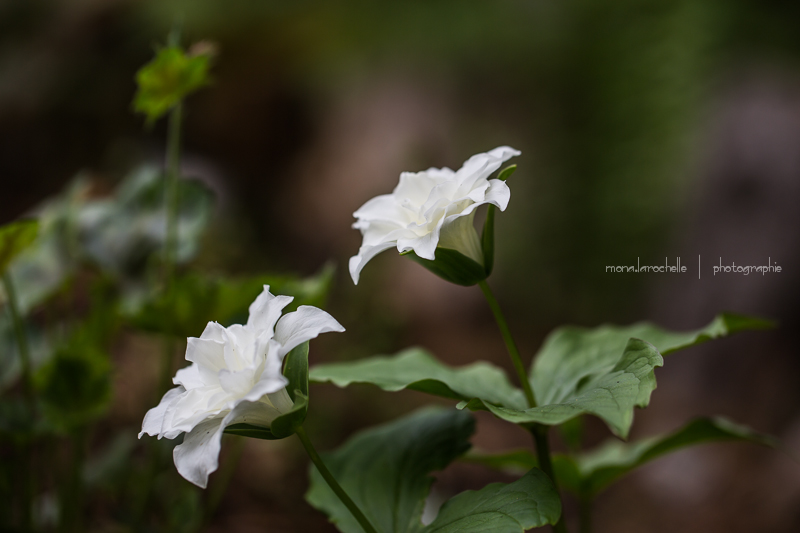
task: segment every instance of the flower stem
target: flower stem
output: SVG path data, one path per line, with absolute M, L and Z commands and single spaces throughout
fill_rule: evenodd
M 346 493 L 330 472 L 313 446 L 305 432 L 302 426 L 296 428 L 296 433 L 312 461 L 329 486 L 351 513 L 359 523 L 366 533 L 377 533 L 377 531 L 372 525 L 364 514 Z
M 2 279 L 17 342 L 21 368 L 21 378 L 26 405 L 30 416 L 34 417 L 35 401 L 31 373 L 30 353 L 27 336 L 20 311 L 13 281 L 8 271 L 2 274 Z M 21 505 L 21 521 L 22 531 L 32 531 L 32 508 L 34 493 L 34 460 L 33 443 L 27 439 L 20 445 L 20 451 L 24 458 L 19 464 L 23 464 L 20 495 Z
M 540 468 L 544 473 L 550 477 L 557 491 L 558 491 L 558 486 L 551 459 L 548 438 L 548 426 L 537 424 L 530 429 L 536 445 L 537 456 Z M 564 521 L 562 509 L 562 514 L 557 523 L 553 527 L 553 531 L 560 533 L 566 533 L 566 527 Z
M 174 270 L 174 265 L 177 260 L 177 221 L 179 206 L 179 190 L 178 186 L 180 169 L 180 156 L 182 112 L 182 102 L 178 102 L 170 113 L 168 129 L 166 169 L 166 192 L 165 196 L 166 212 L 166 231 L 164 264 L 165 268 L 165 282 L 169 289 Z
M 478 283 L 495 318 L 517 374 L 523 388 L 527 402 L 530 407 L 536 407 L 536 400 L 518 350 L 510 332 L 508 325 L 497 301 L 485 280 Z
M 5 271 L 2 276 L 4 288 L 7 296 L 8 306 L 12 320 L 19 352 L 21 367 L 21 376 L 23 387 L 23 391 L 29 408 L 33 409 L 34 403 L 31 370 L 30 354 L 28 341 L 18 304 L 15 288 L 9 272 Z
M 484 279 L 479 285 L 493 313 L 524 391 L 530 409 L 536 406 L 535 396 L 517 348 L 509 329 L 508 325 L 497 301 L 488 285 Z M 552 464 L 547 434 L 548 426 L 537 424 L 530 429 L 536 445 L 537 455 L 540 467 L 551 479 L 558 492 L 558 487 Z M 562 516 L 552 529 L 558 533 L 566 533 L 566 527 Z

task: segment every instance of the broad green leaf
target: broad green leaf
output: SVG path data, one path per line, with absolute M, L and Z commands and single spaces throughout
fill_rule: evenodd
M 540 403 L 536 408 L 522 409 L 497 406 L 479 399 L 463 402 L 460 407 L 466 406 L 472 409 L 487 409 L 499 418 L 518 424 L 540 423 L 547 425 L 557 425 L 583 414 L 593 414 L 604 420 L 615 433 L 624 438 L 628 433 L 633 420 L 634 407 L 645 407 L 649 402 L 650 395 L 655 388 L 654 368 L 663 365 L 663 358 L 653 346 L 646 342 L 633 338 L 628 341 L 621 358 L 612 366 L 603 368 L 604 372 L 598 372 L 575 384 L 572 389 L 565 390 L 563 395 L 554 399 L 552 403 Z
M 560 403 L 573 396 L 575 391 L 581 388 L 584 383 L 606 373 L 617 364 L 629 339 L 636 338 L 652 344 L 663 356 L 710 340 L 726 336 L 739 331 L 772 327 L 771 323 L 760 319 L 730 314 L 721 314 L 703 329 L 684 332 L 671 332 L 646 321 L 628 326 L 606 325 L 591 329 L 569 326 L 558 329 L 548 336 L 535 358 L 531 370 L 531 383 L 536 395 L 537 403 L 541 405 Z
M 414 390 L 456 400 L 468 400 L 477 397 L 497 405 L 524 408 L 526 404 L 522 391 L 511 385 L 504 371 L 486 362 L 479 362 L 456 368 L 446 366 L 437 360 L 428 352 L 420 348 L 410 348 L 392 356 L 378 356 L 356 361 L 318 365 L 312 368 L 310 374 L 311 381 L 319 383 L 330 382 L 339 387 L 345 387 L 353 383 L 371 383 L 387 391 Z
M 739 441 L 774 447 L 778 444 L 776 439 L 720 417 L 695 419 L 674 432 L 629 443 L 613 440 L 609 440 L 597 449 L 575 456 L 556 454 L 553 458 L 554 469 L 560 486 L 576 494 L 591 497 L 602 491 L 619 478 L 639 467 L 662 456 L 690 446 L 714 442 Z M 531 450 L 522 449 L 496 454 L 470 453 L 463 460 L 502 470 L 515 472 L 524 471 L 538 466 L 538 460 Z
M 21 252 L 26 248 L 31 245 L 36 238 L 39 230 L 39 221 L 29 219 L 16 221 L 0 227 L 0 275 L 4 274 L 11 261 Z
M 285 438 L 294 434 L 297 428 L 302 425 L 306 418 L 308 407 L 308 359 L 309 343 L 305 342 L 288 353 L 285 358 L 283 374 L 289 380 L 287 391 L 294 403 L 293 408 L 288 412 L 276 418 L 268 428 L 249 424 L 234 424 L 227 427 L 225 433 L 268 440 L 275 440 Z
M 452 498 L 444 504 L 435 520 L 423 529 L 422 533 L 517 533 L 557 522 L 561 514 L 561 504 L 559 496 L 550 479 L 540 469 L 532 469 L 520 479 L 510 484 L 496 483 L 491 484 L 478 491 L 466 491 Z
M 472 259 L 453 249 L 438 247 L 435 252 L 435 260 L 429 260 L 421 258 L 412 251 L 401 254 L 416 262 L 446 281 L 463 286 L 472 286 L 486 279 L 487 275 L 484 267 Z
M 166 113 L 185 97 L 210 83 L 209 75 L 211 55 L 207 53 L 202 53 L 194 55 L 187 54 L 178 46 L 169 46 L 159 50 L 153 60 L 141 68 L 136 74 L 136 81 L 138 88 L 133 103 L 134 110 L 146 114 L 148 123 L 152 123 Z
M 469 439 L 474 430 L 474 421 L 471 415 L 459 411 L 428 408 L 381 426 L 359 433 L 334 452 L 322 454 L 324 462 L 345 491 L 350 496 L 380 533 L 411 533 L 423 530 L 421 518 L 425 500 L 434 479 L 429 474 L 446 466 L 470 447 Z M 347 533 L 363 533 L 362 529 L 347 509 L 329 488 L 320 474 L 312 466 L 310 487 L 305 497 L 311 505 L 327 514 L 340 531 Z
M 696 419 L 672 433 L 631 443 L 625 443 L 613 440 L 597 449 L 578 457 L 576 462 L 582 481 L 582 487 L 573 487 L 590 494 L 598 493 L 617 479 L 638 467 L 659 457 L 686 447 L 710 442 L 731 441 L 747 441 L 758 444 L 773 447 L 777 445 L 776 439 L 720 417 Z
M 659 352 L 667 354 L 743 330 L 768 328 L 773 325 L 765 320 L 730 314 L 721 314 L 704 328 L 687 332 L 671 332 L 646 322 L 624 327 L 606 325 L 594 329 L 571 327 L 560 328 L 548 336 L 535 358 L 531 371 L 531 382 L 537 401 L 537 408 L 523 410 L 507 408 L 476 400 L 467 404 L 471 409 L 486 408 L 500 418 L 519 424 L 538 423 L 555 426 L 583 414 L 593 414 L 603 419 L 617 436 L 626 437 L 632 424 L 634 408 L 648 406 L 650 395 L 656 387 L 654 369 L 663 365 L 663 360 Z

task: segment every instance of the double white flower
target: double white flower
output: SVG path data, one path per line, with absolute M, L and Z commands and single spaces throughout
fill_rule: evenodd
M 206 487 L 209 474 L 217 469 L 222 435 L 225 428 L 231 424 L 244 423 L 267 427 L 279 416 L 289 411 L 294 406 L 285 388 L 289 381 L 281 373 L 283 358 L 292 349 L 322 333 L 333 331 L 341 332 L 345 329 L 328 313 L 311 306 L 300 306 L 297 310 L 281 317 L 283 308 L 292 301 L 293 297 L 272 295 L 267 285 L 250 307 L 247 325 L 236 324 L 226 328 L 215 322 L 209 322 L 200 338 L 189 338 L 185 358 L 193 364 L 178 371 L 173 382 L 179 386 L 168 391 L 157 406 L 146 413 L 139 438 L 144 434 L 172 439 L 185 432 L 184 442 L 174 448 L 173 455 L 176 468 L 183 477 L 202 488 Z
M 479 238 L 473 224 L 475 210 L 482 204 L 493 204 L 503 211 L 507 206 L 510 196 L 510 190 L 504 181 L 487 178 L 505 162 L 521 152 L 509 147 L 499 147 L 487 153 L 477 154 L 468 159 L 458 171 L 433 168 L 417 173 L 401 172 L 399 183 L 391 194 L 378 196 L 370 200 L 353 214 L 358 220 L 352 226 L 363 233 L 363 242 L 357 255 L 350 259 L 349 267 L 354 283 L 358 283 L 360 273 L 366 263 L 380 252 L 396 246 L 399 252 L 413 251 L 423 259 L 434 260 L 437 246 L 453 249 L 483 265 L 483 256 Z

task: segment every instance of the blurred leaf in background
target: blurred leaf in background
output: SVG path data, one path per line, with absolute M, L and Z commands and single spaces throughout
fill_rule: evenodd
M 138 88 L 133 102 L 134 110 L 147 115 L 147 124 L 152 124 L 188 95 L 210 83 L 209 76 L 210 61 L 214 48 L 209 46 L 196 47 L 187 54 L 179 46 L 168 46 L 157 51 L 156 57 L 137 72 L 136 77 Z

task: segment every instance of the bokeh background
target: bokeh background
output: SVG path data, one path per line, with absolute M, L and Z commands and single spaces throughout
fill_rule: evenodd
M 508 210 L 497 219 L 497 267 L 491 279 L 524 354 L 530 358 L 545 335 L 557 325 L 652 320 L 670 328 L 700 328 L 722 309 L 777 319 L 776 331 L 745 334 L 675 355 L 657 374 L 660 383 L 649 408 L 637 412 L 632 439 L 674 429 L 695 415 L 721 414 L 781 438 L 789 450 L 800 451 L 800 361 L 794 339 L 800 313 L 800 4 L 787 0 L 682 0 L 324 1 L 5 0 L 0 7 L 0 224 L 25 214 L 83 173 L 101 195 L 141 163 L 163 164 L 165 123 L 148 130 L 131 109 L 135 73 L 178 22 L 184 44 L 208 39 L 219 45 L 212 86 L 191 97 L 186 104 L 183 174 L 200 179 L 217 194 L 216 209 L 193 268 L 233 276 L 266 271 L 311 275 L 332 259 L 338 268 L 328 309 L 349 331 L 312 342 L 311 363 L 395 352 L 412 344 L 425 346 L 451 365 L 486 359 L 510 369 L 501 339 L 478 290 L 448 285 L 410 261 L 385 252 L 368 266 L 356 288 L 345 267 L 361 241 L 351 226 L 352 212 L 368 199 L 392 189 L 401 171 L 459 165 L 471 155 L 505 144 L 521 149 Z M 647 466 L 602 495 L 596 506 L 596 532 L 791 532 L 800 530 L 800 468 L 783 454 L 745 445 L 711 445 L 683 451 Z M 276 442 L 246 441 L 232 485 L 203 527 L 205 531 L 334 531 L 322 515 L 304 503 L 306 458 L 294 439 Z M 156 388 L 158 339 L 128 331 L 113 345 L 114 397 L 105 422 L 85 443 L 89 456 L 107 445 L 106 433 L 136 432 Z M 340 390 L 316 385 L 307 430 L 323 450 L 336 446 L 358 429 L 391 419 L 431 400 L 412 392 L 391 395 L 365 386 Z M 481 413 L 474 446 L 492 452 L 530 445 L 527 434 Z M 127 531 L 117 513 L 119 494 L 100 489 L 85 502 L 87 531 Z M 503 477 L 482 467 L 457 464 L 440 474 L 435 490 L 441 498 Z M 608 274 L 605 265 L 654 264 L 680 256 L 689 274 Z M 712 276 L 711 265 L 721 258 L 724 264 L 781 264 L 781 274 Z M 600 422 L 588 420 L 588 447 L 609 436 Z M 697 280 L 697 255 L 705 268 Z

